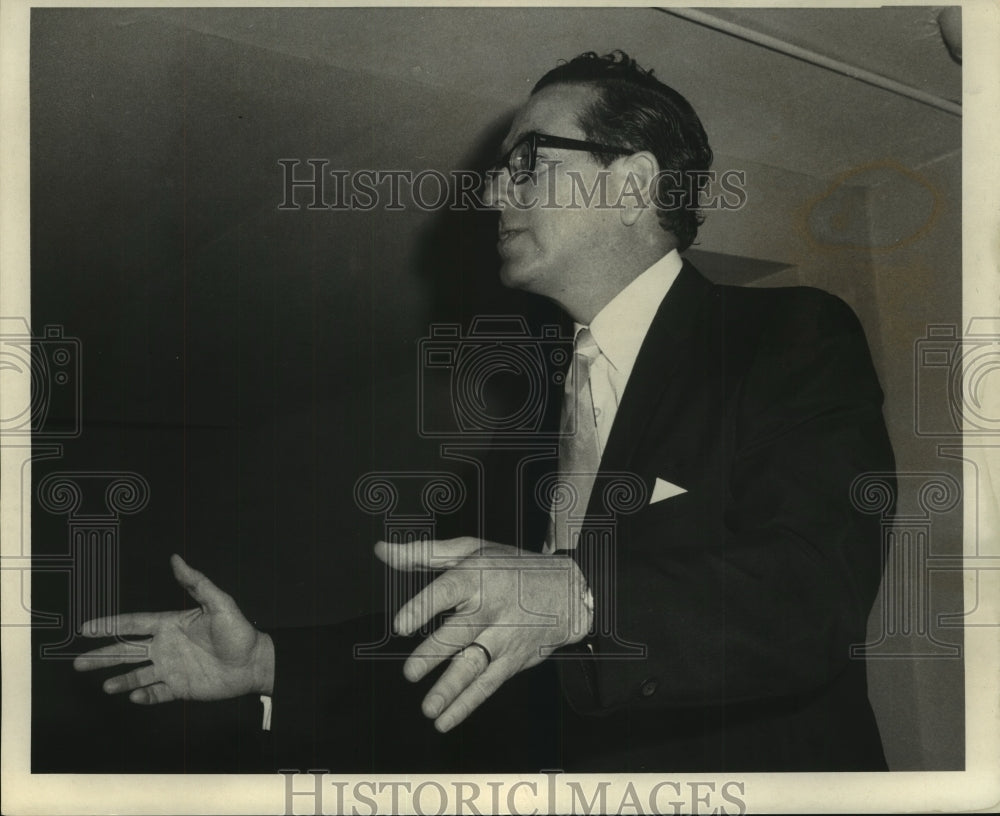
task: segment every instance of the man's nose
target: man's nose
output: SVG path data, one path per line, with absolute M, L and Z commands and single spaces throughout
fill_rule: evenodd
M 486 207 L 501 210 L 509 203 L 508 197 L 510 181 L 509 171 L 505 168 L 499 169 L 493 168 L 485 172 L 482 200 Z

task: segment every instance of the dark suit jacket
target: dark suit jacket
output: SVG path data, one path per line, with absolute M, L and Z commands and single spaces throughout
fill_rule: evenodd
M 595 593 L 599 619 L 613 622 L 613 632 L 597 633 L 596 655 L 622 653 L 618 639 L 646 647 L 646 659 L 582 660 L 563 664 L 563 685 L 574 707 L 606 722 L 592 730 L 583 764 L 597 768 L 606 762 L 637 769 L 838 770 L 884 768 L 878 734 L 867 698 L 864 663 L 850 658 L 850 644 L 861 643 L 881 576 L 882 518 L 856 508 L 849 488 L 864 473 L 891 473 L 895 464 L 881 413 L 882 396 L 862 330 L 851 310 L 840 300 L 813 288 L 764 289 L 714 286 L 686 264 L 655 317 L 625 390 L 600 469 L 633 472 L 651 489 L 657 477 L 682 487 L 688 492 L 618 518 L 612 558 L 587 536 L 575 554 Z
M 861 643 L 882 572 L 882 518 L 860 511 L 851 499 L 851 484 L 864 473 L 892 473 L 894 463 L 881 412 L 882 396 L 861 326 L 843 301 L 813 288 L 763 289 L 713 285 L 686 262 L 650 327 L 630 378 L 602 460 L 601 473 L 628 472 L 640 477 L 650 495 L 658 478 L 684 488 L 685 493 L 614 518 L 613 544 L 601 535 L 603 480 L 599 475 L 576 557 L 596 597 L 595 636 L 518 678 L 461 732 L 442 740 L 413 714 L 423 690 L 403 688 L 412 700 L 384 691 L 351 693 L 369 715 L 355 736 L 407 719 L 421 736 L 387 767 L 417 755 L 444 764 L 491 746 L 523 770 L 635 771 L 876 770 L 885 768 L 878 732 L 867 697 L 864 662 L 850 659 L 850 645 Z M 313 680 L 296 640 L 279 636 L 275 713 L 278 737 L 291 745 L 303 701 L 322 717 L 331 681 L 318 644 L 312 651 Z M 404 687 L 397 664 L 372 665 L 349 668 L 354 688 Z M 378 765 L 380 750 L 366 743 L 367 758 Z M 320 644 L 323 635 L 305 633 L 305 643 Z

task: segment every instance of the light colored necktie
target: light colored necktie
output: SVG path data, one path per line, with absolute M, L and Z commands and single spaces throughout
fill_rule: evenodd
M 588 329 L 582 327 L 575 339 L 573 364 L 568 372 L 565 384 L 561 417 L 561 434 L 559 446 L 559 478 L 576 497 L 567 502 L 557 500 L 554 505 L 545 548 L 547 552 L 576 548 L 581 519 L 585 513 L 601 459 L 590 381 L 590 368 L 601 352 Z M 570 510 L 576 518 L 576 524 L 570 522 Z

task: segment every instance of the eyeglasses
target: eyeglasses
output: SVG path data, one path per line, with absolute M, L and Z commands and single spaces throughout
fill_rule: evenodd
M 521 184 L 533 178 L 537 160 L 538 146 L 592 152 L 603 152 L 618 155 L 627 155 L 633 153 L 631 149 L 601 144 L 588 141 L 559 137 L 536 132 L 529 132 L 489 169 L 489 173 L 499 175 L 505 168 L 509 173 L 513 184 Z

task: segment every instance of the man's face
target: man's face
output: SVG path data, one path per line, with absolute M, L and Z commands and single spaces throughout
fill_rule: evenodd
M 582 182 L 591 190 L 602 167 L 588 152 L 538 146 L 535 181 L 512 185 L 509 174 L 503 171 L 487 199 L 500 210 L 498 250 L 503 262 L 500 273 L 502 284 L 563 301 L 561 294 L 585 278 L 599 253 L 594 251 L 606 244 L 605 237 L 614 217 L 614 209 L 596 209 L 597 198 L 586 208 L 578 189 Z M 500 150 L 502 156 L 527 134 L 534 131 L 552 136 L 584 140 L 588 137 L 577 123 L 578 114 L 594 99 L 596 91 L 587 85 L 551 85 L 534 94 L 517 114 Z M 575 206 L 569 206 L 574 175 L 578 176 Z

